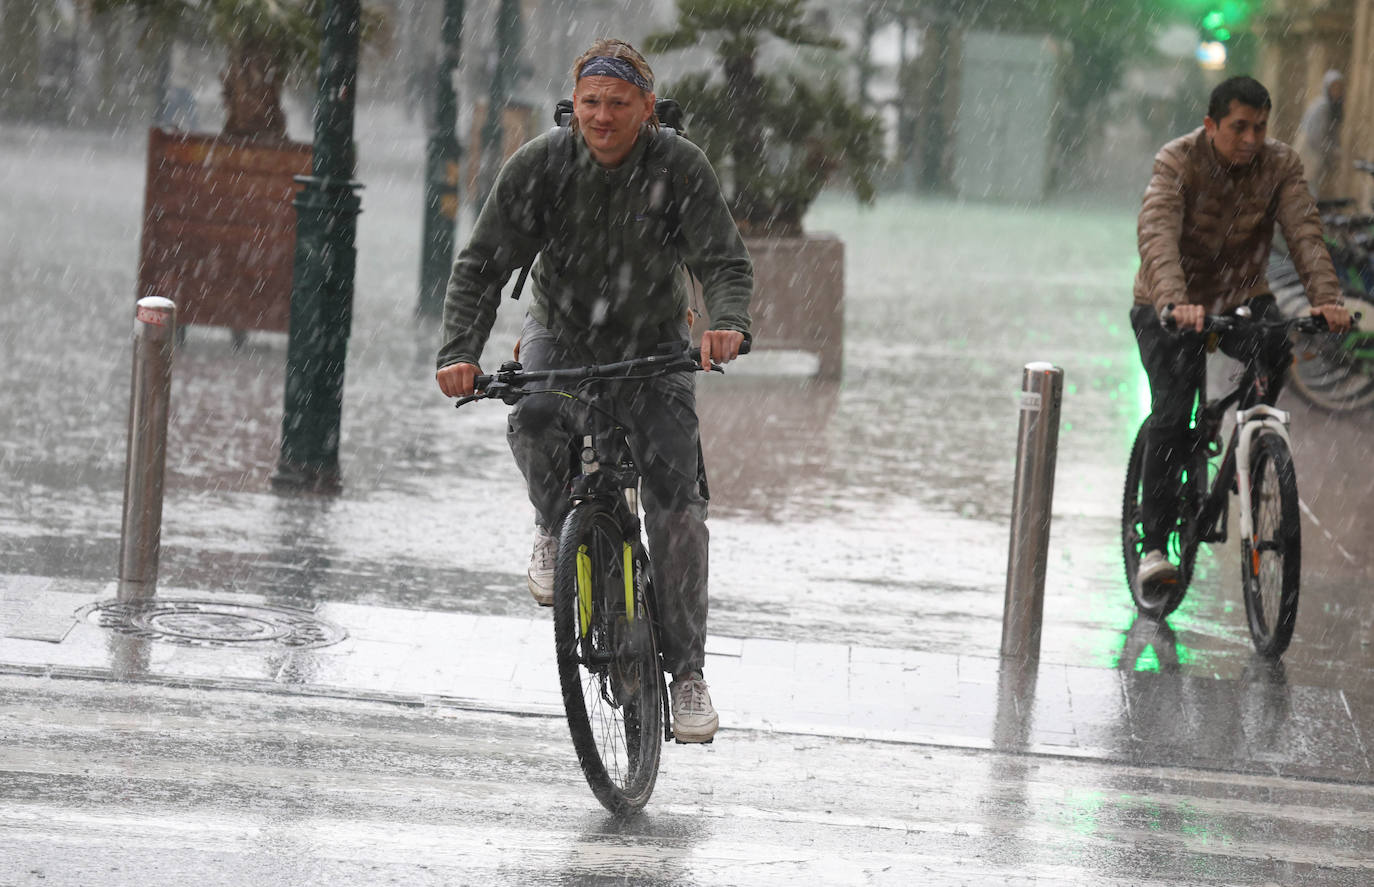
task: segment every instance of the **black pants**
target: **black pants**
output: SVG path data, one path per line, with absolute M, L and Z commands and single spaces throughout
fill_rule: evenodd
M 1142 362 L 1148 376 L 1152 402 L 1142 478 L 1143 487 L 1141 504 L 1145 551 L 1166 548 L 1167 538 L 1177 521 L 1181 472 L 1190 456 L 1190 429 L 1195 395 L 1205 376 L 1206 336 L 1164 330 L 1153 306 L 1133 305 L 1130 315 Z M 1259 399 L 1272 405 L 1283 385 L 1291 357 L 1291 346 L 1283 329 L 1271 330 L 1223 333 L 1217 342 L 1223 353 L 1244 363 L 1257 358 L 1261 366 L 1269 368 L 1267 386 Z M 1283 317 L 1271 295 L 1256 296 L 1247 303 L 1255 319 L 1275 320 Z

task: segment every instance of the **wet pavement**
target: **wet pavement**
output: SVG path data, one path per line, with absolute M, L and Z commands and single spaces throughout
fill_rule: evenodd
M 1278 666 L 1251 655 L 1234 543 L 1201 553 L 1194 590 L 1165 626 L 1136 618 L 1120 569 L 1119 512 L 1125 454 L 1148 405 L 1125 314 L 1135 261 L 1130 207 L 1015 208 L 891 198 L 870 212 L 827 198 L 807 222 L 847 241 L 846 375 L 838 385 L 810 381 L 805 356 L 759 353 L 698 384 L 712 491 L 712 609 L 707 671 L 724 727 L 711 749 L 670 748 L 648 815 L 628 825 L 603 817 L 581 779 L 559 713 L 548 620 L 521 589 L 532 517 L 503 440 L 503 408 L 481 403 L 457 413 L 431 389 L 436 330 L 415 325 L 420 140 L 363 124 L 357 297 L 344 404 L 343 493 L 335 498 L 273 493 L 286 339 L 257 333 L 237 352 L 224 330 L 192 328 L 176 362 L 159 598 L 169 606 L 148 631 L 108 629 L 120 528 L 133 298 L 142 186 L 142 141 L 30 129 L 0 131 L 0 284 L 6 307 L 0 315 L 0 736 L 0 860 L 0 883 L 171 884 L 193 867 L 221 883 L 723 883 L 1368 884 L 1374 873 L 1374 609 L 1369 606 L 1374 414 L 1329 417 L 1289 398 L 1304 511 L 1304 592 L 1293 646 Z M 1039 668 L 1006 668 L 998 657 L 1021 365 L 1042 358 L 1065 368 L 1066 384 Z M 487 362 L 513 341 L 520 311 L 504 305 Z

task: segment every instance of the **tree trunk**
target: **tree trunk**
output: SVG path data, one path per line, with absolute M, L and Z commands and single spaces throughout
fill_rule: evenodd
M 772 214 L 766 194 L 762 193 L 761 182 L 764 148 L 760 124 L 763 99 L 761 85 L 755 71 L 755 59 L 752 53 L 731 56 L 725 59 L 726 105 L 733 109 L 740 123 L 731 151 L 734 185 L 732 212 L 737 222 L 745 229 L 766 228 Z
M 39 16 L 37 3 L 32 0 L 7 0 L 0 9 L 0 112 L 17 117 L 28 117 L 34 112 L 37 98 L 39 58 Z
M 240 45 L 232 48 L 227 66 L 221 77 L 224 101 L 227 117 L 222 131 L 224 135 L 263 139 L 285 139 L 286 121 L 281 101 L 285 71 L 272 54 L 250 46 Z

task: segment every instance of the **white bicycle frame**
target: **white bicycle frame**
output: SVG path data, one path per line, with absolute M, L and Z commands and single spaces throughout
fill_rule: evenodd
M 1291 444 L 1288 430 L 1290 414 L 1269 405 L 1260 404 L 1245 410 L 1237 411 L 1236 417 L 1239 428 L 1236 446 L 1236 477 L 1240 503 L 1240 531 L 1243 538 L 1252 538 L 1254 530 L 1251 507 L 1251 494 L 1250 454 L 1253 439 L 1261 432 L 1267 429 L 1272 430 L 1280 436 L 1286 444 Z

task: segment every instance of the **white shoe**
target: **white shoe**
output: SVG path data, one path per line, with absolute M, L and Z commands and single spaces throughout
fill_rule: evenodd
M 537 603 L 542 606 L 552 606 L 554 578 L 558 541 L 557 537 L 549 533 L 543 527 L 536 527 L 536 536 L 527 573 L 529 590 Z
M 702 743 L 711 742 L 718 727 L 718 716 L 713 707 L 707 684 L 698 672 L 690 672 L 672 681 L 670 687 L 673 732 L 676 740 L 683 743 Z
M 1137 580 L 1140 585 L 1164 582 L 1176 582 L 1178 578 L 1178 568 L 1168 560 L 1163 551 L 1156 549 L 1148 552 L 1141 561 L 1138 569 Z

